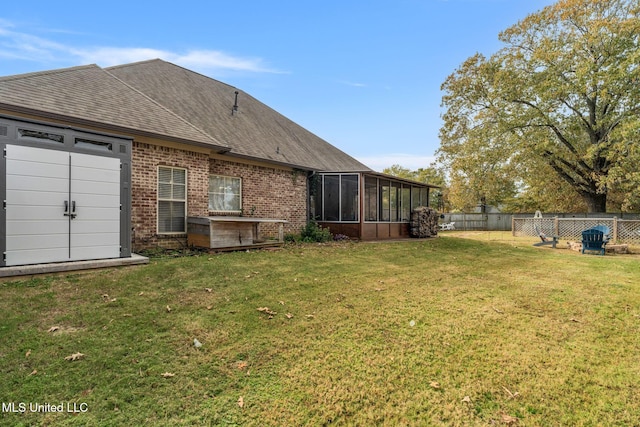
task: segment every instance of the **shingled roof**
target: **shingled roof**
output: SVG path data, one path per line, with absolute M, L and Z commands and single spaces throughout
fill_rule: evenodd
M 229 154 L 243 156 L 324 171 L 369 171 L 369 168 L 241 90 L 216 80 L 162 60 L 157 59 L 142 62 L 107 68 L 106 70 L 204 131 L 212 137 L 229 145 L 232 150 Z M 236 93 L 238 92 L 238 109 L 233 111 Z
M 157 136 L 177 141 L 209 146 L 219 151 L 228 151 L 229 147 L 213 138 L 190 123 L 115 77 L 96 65 L 84 66 L 4 77 L 0 77 L 0 108 L 89 126 L 95 126 L 120 132 Z
M 12 76 L 0 78 L 0 108 L 15 111 L 132 133 L 152 135 L 197 145 L 209 146 L 216 151 L 239 157 L 260 160 L 309 170 L 342 172 L 359 171 L 371 171 L 368 167 L 239 89 L 176 65 L 158 59 L 102 69 L 93 65 Z M 232 111 L 236 95 L 237 91 L 239 109 Z

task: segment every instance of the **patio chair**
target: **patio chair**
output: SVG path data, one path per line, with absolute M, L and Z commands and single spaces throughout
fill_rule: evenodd
M 608 227 L 603 225 L 599 225 L 583 231 L 582 232 L 582 255 L 587 251 L 596 251 L 603 255 L 605 254 L 605 248 L 610 239 L 609 235 L 610 231 Z

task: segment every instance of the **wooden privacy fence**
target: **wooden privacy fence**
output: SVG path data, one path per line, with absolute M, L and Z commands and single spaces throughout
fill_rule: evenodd
M 522 236 L 538 236 L 536 228 L 548 236 L 557 236 L 562 239 L 573 240 L 580 241 L 582 231 L 597 225 L 605 225 L 612 231 L 611 240 L 616 243 L 640 244 L 640 220 L 623 220 L 616 217 L 610 218 L 560 218 L 556 217 L 550 218 L 546 217 L 542 218 L 522 218 L 512 217 L 512 234 L 517 237 Z

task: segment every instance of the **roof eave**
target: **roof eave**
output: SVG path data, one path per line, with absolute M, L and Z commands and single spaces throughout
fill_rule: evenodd
M 70 116 L 63 115 L 50 112 L 7 104 L 0 102 L 0 109 L 17 113 L 25 114 L 47 119 L 67 122 L 76 125 L 94 127 L 120 133 L 126 133 L 127 135 L 135 135 L 156 138 L 160 138 L 168 141 L 191 145 L 209 149 L 221 154 L 228 153 L 232 149 L 226 146 L 221 146 L 212 142 L 195 141 L 147 131 L 101 122 Z

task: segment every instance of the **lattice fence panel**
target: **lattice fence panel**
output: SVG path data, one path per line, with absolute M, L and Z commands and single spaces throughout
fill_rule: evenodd
M 538 238 L 539 234 L 538 230 L 549 236 L 555 235 L 554 230 L 554 218 L 514 218 L 513 222 L 514 226 L 513 234 L 518 237 L 527 236 L 534 236 Z
M 613 231 L 614 223 L 614 219 L 602 218 L 569 218 L 567 219 L 558 219 L 558 234 L 560 238 L 581 241 L 582 239 L 582 231 L 598 225 L 604 225 Z
M 624 243 L 639 244 L 640 242 L 640 221 L 636 220 L 618 220 L 617 225 L 617 232 L 618 242 Z
M 562 239 L 580 241 L 582 237 L 582 231 L 598 225 L 606 225 L 611 231 L 611 238 L 613 238 L 614 228 L 617 230 L 615 243 L 640 244 L 640 220 L 619 220 L 615 218 L 514 218 L 512 234 L 517 237 L 526 236 L 538 236 L 538 229 L 548 236 L 557 236 Z M 555 228 L 557 221 L 557 231 Z

